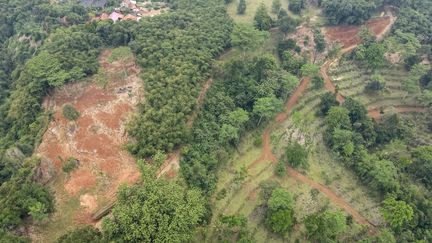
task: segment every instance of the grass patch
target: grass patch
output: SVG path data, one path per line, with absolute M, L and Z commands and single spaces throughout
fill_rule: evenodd
M 130 48 L 126 46 L 122 46 L 124 47 L 120 47 L 113 49 L 111 54 L 108 58 L 108 62 L 112 63 L 116 61 L 123 61 L 128 60 L 133 58 L 133 56 L 132 52 Z
M 247 7 L 246 8 L 245 14 L 239 15 L 237 13 L 237 7 L 239 3 L 239 0 L 233 0 L 232 3 L 228 4 L 227 6 L 227 10 L 228 14 L 232 17 L 235 22 L 242 23 L 248 23 L 253 24 L 253 20 L 255 15 L 256 10 L 257 10 L 261 3 L 264 3 L 267 8 L 268 12 L 273 19 L 275 19 L 278 17 L 273 13 L 271 12 L 272 0 L 246 0 Z M 288 1 L 284 0 L 281 0 L 282 6 L 282 8 L 288 11 Z

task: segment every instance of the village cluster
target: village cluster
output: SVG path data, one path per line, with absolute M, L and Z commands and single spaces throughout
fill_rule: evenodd
M 162 2 L 147 2 L 149 1 L 142 2 L 138 2 L 134 0 L 123 0 L 120 7 L 115 8 L 113 12 L 109 13 L 104 13 L 92 19 L 95 21 L 100 20 L 108 20 L 110 19 L 115 22 L 118 21 L 130 20 L 139 21 L 143 17 L 149 16 L 151 17 L 159 14 L 167 8 L 166 3 Z

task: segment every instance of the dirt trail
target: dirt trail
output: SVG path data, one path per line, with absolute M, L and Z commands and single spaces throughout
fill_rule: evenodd
M 337 91 L 335 86 L 328 74 L 328 70 L 332 64 L 336 62 L 345 54 L 350 52 L 358 46 L 362 42 L 358 36 L 359 30 L 360 32 L 360 27 L 356 26 L 346 26 L 344 27 L 336 27 L 328 28 L 325 32 L 328 39 L 332 41 L 339 41 L 343 44 L 343 48 L 337 56 L 333 59 L 326 61 L 320 69 L 320 73 L 324 79 L 325 83 L 325 88 L 329 91 L 336 94 L 336 98 L 340 103 L 344 103 L 345 97 Z M 382 40 L 385 36 L 391 29 L 397 18 L 394 14 L 391 6 L 385 6 L 385 12 L 387 16 L 380 18 L 373 19 L 366 22 L 365 24 L 375 35 L 378 40 Z
M 375 226 L 364 217 L 344 199 L 335 194 L 331 189 L 323 185 L 312 180 L 288 165 L 287 168 L 288 174 L 297 181 L 304 183 L 318 190 L 329 198 L 331 202 L 332 202 L 339 206 L 352 216 L 355 221 L 363 225 L 367 225 L 372 233 L 376 231 Z M 325 81 L 325 88 L 331 92 L 336 92 L 336 88 L 332 81 L 328 75 L 327 72 L 330 66 L 339 59 L 342 55 L 351 51 L 359 44 L 359 40 L 351 38 L 348 43 L 351 43 L 349 45 L 345 45 L 341 52 L 337 57 L 324 63 L 320 71 Z M 298 100 L 310 83 L 310 78 L 303 78 L 299 85 L 293 93 L 285 106 L 285 111 L 276 116 L 276 122 L 281 123 L 285 121 L 294 107 L 298 102 Z M 260 163 L 268 161 L 275 163 L 277 160 L 276 156 L 272 153 L 270 141 L 270 135 L 272 128 L 271 124 L 270 126 L 266 128 L 262 135 L 263 147 L 260 157 L 251 164 L 248 169 Z M 386 11 L 389 16 L 385 18 L 385 26 L 380 26 L 379 30 L 372 25 L 376 22 L 372 21 L 368 23 L 372 26 L 372 30 L 377 36 L 377 38 L 382 38 L 390 29 L 395 20 L 395 18 L 390 10 L 386 7 Z M 341 94 L 337 93 L 337 97 L 338 101 L 343 102 L 344 98 Z
M 195 120 L 203 103 L 205 96 L 208 90 L 212 84 L 213 83 L 213 79 L 211 78 L 206 81 L 201 90 L 197 99 L 197 104 L 196 108 L 190 117 L 187 122 L 187 127 L 190 128 L 192 127 L 193 123 Z
M 307 184 L 311 187 L 318 190 L 327 196 L 330 200 L 330 201 L 334 203 L 345 210 L 349 214 L 353 216 L 354 220 L 363 225 L 368 225 L 372 229 L 375 227 L 355 209 L 346 201 L 342 198 L 335 194 L 332 190 L 325 186 L 321 184 L 314 181 L 295 170 L 291 167 L 287 166 L 287 170 L 288 174 L 297 180 L 303 183 Z
M 310 83 L 311 79 L 310 77 L 304 77 L 300 82 L 295 91 L 293 92 L 285 106 L 285 111 L 281 113 L 276 116 L 276 120 L 277 122 L 281 122 L 287 119 L 288 115 L 289 115 L 293 108 L 298 102 L 298 100 L 302 94 L 306 89 Z
M 312 180 L 306 176 L 303 175 L 290 166 L 287 166 L 287 170 L 289 175 L 293 178 L 298 181 L 306 184 L 313 188 L 318 190 L 328 197 L 331 201 L 345 210 L 348 214 L 352 215 L 354 220 L 361 224 L 368 225 L 373 233 L 375 231 L 374 226 L 355 209 L 344 199 L 335 194 L 331 189 L 323 185 Z M 271 147 L 270 134 L 272 129 L 271 125 L 266 128 L 262 135 L 263 143 L 263 148 L 260 157 L 251 164 L 248 169 L 260 163 L 268 161 L 275 163 L 277 162 L 277 158 L 272 152 Z M 300 97 L 309 84 L 310 78 L 304 78 L 293 94 L 288 101 L 284 112 L 279 114 L 276 118 L 276 122 L 280 123 L 284 122 L 288 117 L 289 113 L 294 107 L 297 103 Z
M 397 106 L 393 107 L 397 113 L 422 113 L 427 111 L 428 109 L 425 107 L 418 106 L 400 105 L 401 106 Z M 378 121 L 382 118 L 383 114 L 381 114 L 381 108 L 373 108 L 368 110 L 368 115 L 373 119 L 377 121 Z

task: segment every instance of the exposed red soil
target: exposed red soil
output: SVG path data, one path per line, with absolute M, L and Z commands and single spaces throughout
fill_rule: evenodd
M 79 166 L 67 176 L 63 188 L 70 198 L 86 192 L 85 197 L 80 197 L 82 209 L 78 211 L 75 217 L 78 224 L 91 222 L 91 212 L 100 206 L 114 195 L 120 185 L 124 183 L 132 184 L 140 179 L 140 173 L 134 160 L 122 147 L 128 141 L 125 125 L 141 96 L 142 82 L 138 77 L 139 70 L 135 65 L 134 60 L 123 60 L 110 63 L 107 60 L 111 53 L 110 51 L 104 51 L 100 58 L 101 66 L 107 74 L 107 86 L 104 88 L 94 82 L 86 83 L 81 82 L 68 85 L 63 89 L 57 90 L 51 98 L 45 102 L 46 108 L 54 110 L 54 119 L 49 126 L 38 149 L 38 154 L 52 161 L 55 165 L 58 177 L 63 175 L 62 167 L 65 160 L 70 157 L 76 158 L 79 162 Z M 71 104 L 81 113 L 77 121 L 69 121 L 64 118 L 62 112 L 62 106 L 67 103 Z M 115 74 L 126 69 L 129 75 L 125 78 L 120 78 Z M 61 185 L 52 187 L 56 194 L 61 194 Z
M 428 109 L 425 107 L 415 106 L 399 105 L 401 106 L 397 106 L 393 107 L 397 113 L 422 113 L 427 111 Z M 381 119 L 384 114 L 381 114 L 381 108 L 373 108 L 368 110 L 368 115 L 373 119 L 376 121 L 382 120 Z
M 361 41 L 360 37 L 358 36 L 361 26 L 339 26 L 335 27 L 331 27 L 325 28 L 325 34 L 327 38 L 330 42 L 339 42 L 342 46 L 342 48 L 346 48 L 354 45 L 358 45 Z M 377 18 L 369 20 L 364 24 L 373 34 L 379 37 L 384 33 L 388 31 L 387 29 L 393 21 L 391 16 L 387 16 L 385 17 Z
M 287 119 L 291 111 L 298 102 L 298 100 L 308 86 L 312 78 L 308 77 L 304 77 L 300 82 L 300 83 L 290 97 L 290 98 L 287 103 L 286 103 L 284 112 L 281 113 L 276 116 L 276 120 L 277 122 L 281 122 Z
M 327 61 L 321 66 L 320 73 L 324 79 L 325 83 L 325 88 L 329 91 L 333 93 L 337 91 L 335 86 L 331 79 L 328 75 L 328 70 L 330 66 L 337 62 L 341 56 L 352 51 L 354 49 L 362 42 L 358 34 L 360 30 L 361 26 L 342 26 L 340 27 L 329 27 L 324 30 L 326 37 L 331 42 L 336 42 L 341 43 L 343 48 L 336 58 Z M 385 10 L 387 16 L 379 18 L 372 19 L 367 21 L 364 25 L 375 35 L 378 40 L 381 40 L 391 29 L 396 20 L 396 16 L 394 16 L 393 11 L 391 7 L 387 6 Z M 343 103 L 345 99 L 343 95 L 337 92 L 336 97 L 339 102 Z

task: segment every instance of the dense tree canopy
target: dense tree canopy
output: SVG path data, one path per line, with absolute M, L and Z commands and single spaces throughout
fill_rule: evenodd
M 338 24 L 359 24 L 363 22 L 371 17 L 372 13 L 377 7 L 374 1 L 360 0 L 323 0 L 321 5 L 323 8 L 329 22 L 331 24 L 337 25 Z
M 194 228 L 199 222 L 205 211 L 203 199 L 198 190 L 188 190 L 177 184 L 163 180 L 154 180 L 150 179 L 139 185 L 122 188 L 118 194 L 118 200 L 112 211 L 113 217 L 105 221 L 103 226 L 105 237 L 110 240 L 118 242 L 188 242 L 194 234 Z
M 194 106 L 202 83 L 208 78 L 212 59 L 220 53 L 228 45 L 231 32 L 233 26 L 221 4 L 217 1 L 210 1 L 202 2 L 197 6 L 197 1 L 178 1 L 177 10 L 173 13 L 142 20 L 134 33 L 134 41 L 129 45 L 136 54 L 138 62 L 146 71 L 143 75 L 143 80 L 145 80 L 146 100 L 140 107 L 139 115 L 133 119 L 129 126 L 129 133 L 136 138 L 136 142 L 128 146 L 129 150 L 134 154 L 140 157 L 153 155 L 157 150 L 170 151 L 180 144 L 186 137 L 186 121 Z
M 347 227 L 346 224 L 346 219 L 342 212 L 336 212 L 326 211 L 322 213 L 315 213 L 310 215 L 306 217 L 305 222 L 307 233 L 308 239 L 314 242 L 321 242 L 325 243 L 336 242 L 335 240 L 338 235 L 345 231 Z

